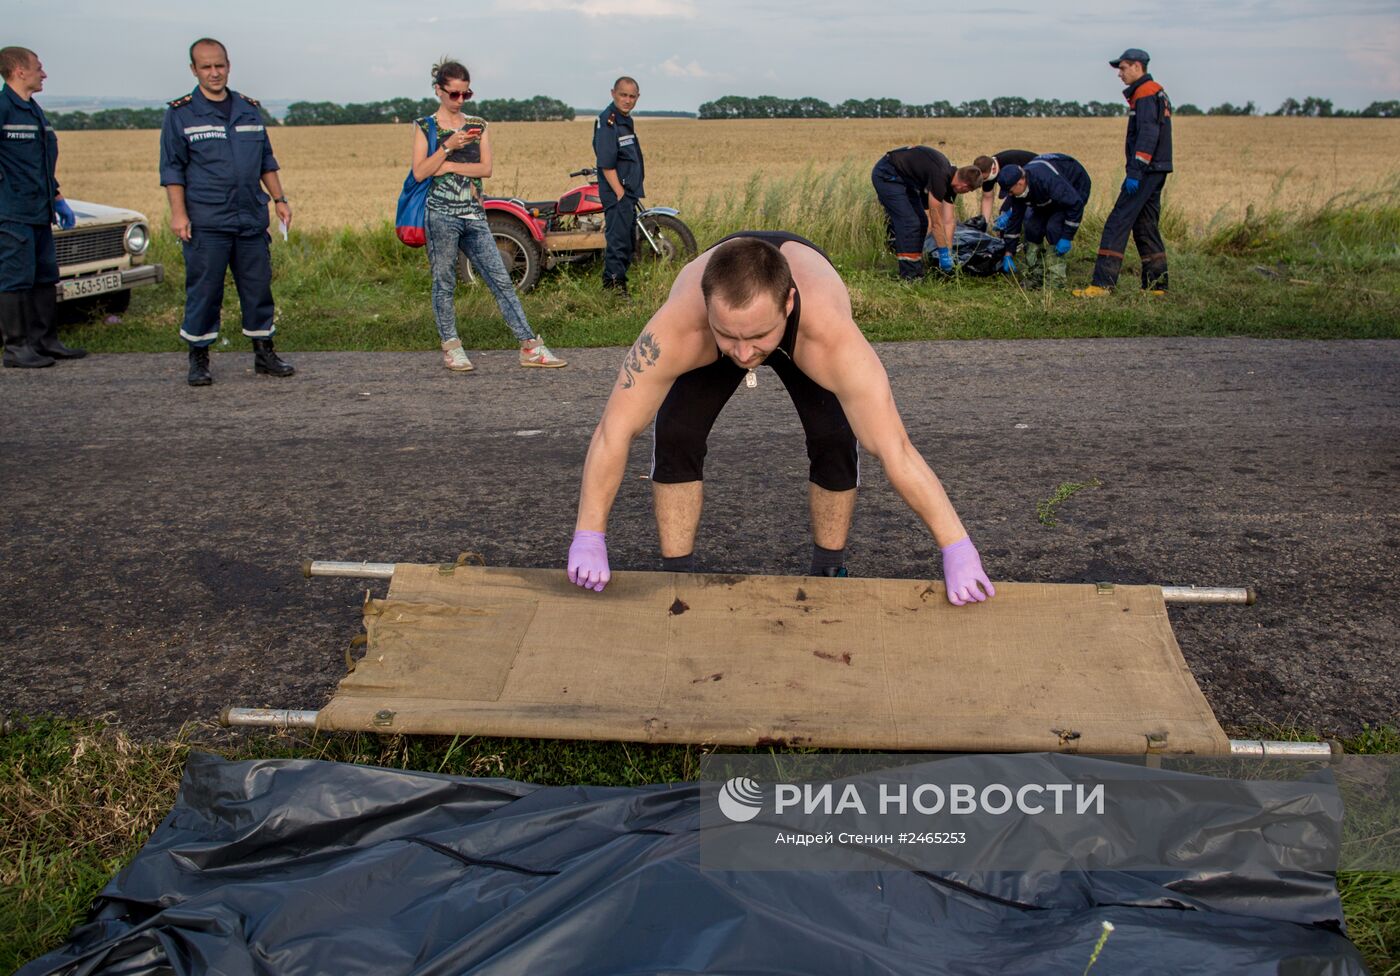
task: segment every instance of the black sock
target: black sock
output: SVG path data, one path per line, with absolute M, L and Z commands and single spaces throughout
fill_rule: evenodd
M 674 557 L 662 557 L 662 565 L 663 571 L 671 572 L 690 573 L 695 572 L 694 552 L 682 556 Z
M 810 575 L 821 575 L 825 569 L 837 569 L 843 567 L 845 563 L 846 551 L 844 547 L 840 549 L 826 549 L 814 543 Z

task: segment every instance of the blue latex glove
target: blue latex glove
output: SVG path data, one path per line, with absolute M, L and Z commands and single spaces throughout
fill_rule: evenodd
M 1123 183 L 1122 188 L 1125 193 L 1132 195 L 1138 191 L 1139 187 L 1139 179 L 1128 177 Z
M 1015 265 L 1012 256 L 1009 254 L 1005 254 L 1002 259 L 1001 264 L 1001 270 L 1006 273 L 1010 274 L 1015 272 Z
M 1072 246 L 1072 242 L 1068 239 L 1060 239 L 1055 246 L 1056 255 L 1062 256 L 1066 255 L 1070 250 Z
M 54 209 L 57 223 L 61 229 L 66 230 L 72 229 L 76 223 L 76 216 L 70 205 L 63 199 L 55 200 Z
M 1011 211 L 1007 211 L 1000 214 L 995 220 L 993 225 L 996 230 L 1003 231 L 1009 226 Z
M 950 248 L 944 247 L 936 248 L 936 253 L 941 271 L 951 272 L 955 269 Z

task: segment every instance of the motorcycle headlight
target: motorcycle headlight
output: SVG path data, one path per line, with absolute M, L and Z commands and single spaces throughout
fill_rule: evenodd
M 147 250 L 149 243 L 149 233 L 145 224 L 137 222 L 127 227 L 124 238 L 125 249 L 132 255 L 141 255 Z

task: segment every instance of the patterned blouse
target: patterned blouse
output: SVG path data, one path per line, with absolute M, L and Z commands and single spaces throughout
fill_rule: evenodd
M 481 202 L 482 180 L 477 177 L 468 177 L 453 173 L 436 175 L 426 201 L 427 208 L 449 215 L 471 219 L 485 219 L 485 213 Z M 478 139 L 448 154 L 447 161 L 455 163 L 480 163 L 480 143 Z M 488 123 L 480 117 L 464 116 L 463 129 L 478 128 L 484 129 Z M 458 130 L 438 126 L 437 137 L 439 146 Z M 431 115 L 415 120 L 417 124 L 427 136 Z

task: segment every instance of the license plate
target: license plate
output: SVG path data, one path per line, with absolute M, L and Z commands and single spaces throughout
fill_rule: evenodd
M 119 271 L 63 282 L 63 296 L 64 300 L 74 299 L 121 289 L 122 285 L 122 279 Z

